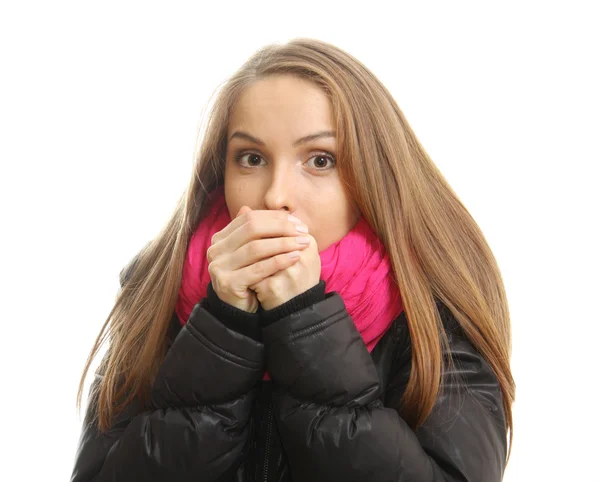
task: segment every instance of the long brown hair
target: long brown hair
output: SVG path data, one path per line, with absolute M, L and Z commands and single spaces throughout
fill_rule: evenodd
M 177 298 L 188 241 L 202 218 L 207 194 L 223 182 L 229 116 L 240 93 L 250 84 L 269 75 L 288 74 L 311 80 L 322 88 L 331 101 L 336 131 L 340 176 L 349 194 L 387 249 L 405 308 L 412 348 L 412 370 L 402 401 L 400 414 L 414 430 L 424 422 L 433 408 L 444 372 L 443 355 L 449 344 L 435 303 L 436 297 L 449 308 L 474 346 L 488 362 L 499 380 L 512 450 L 513 427 L 511 407 L 515 397 L 515 384 L 510 369 L 511 333 L 508 304 L 499 267 L 479 227 L 419 142 L 394 99 L 373 73 L 351 55 L 328 43 L 313 39 L 297 38 L 283 44 L 275 43 L 259 49 L 222 86 L 209 113 L 205 133 L 199 133 L 193 175 L 164 229 L 136 255 L 134 268 L 128 265 L 121 273 L 122 287 L 87 360 L 77 393 L 77 405 L 80 409 L 84 381 L 92 360 L 108 337 L 111 344 L 100 366 L 104 375 L 95 393 L 99 429 L 105 431 L 122 407 L 137 398 L 147 405 L 151 386 L 166 352 L 165 339 Z

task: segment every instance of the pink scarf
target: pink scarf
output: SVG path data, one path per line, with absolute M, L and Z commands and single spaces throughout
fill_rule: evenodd
M 369 352 L 372 350 L 394 320 L 404 309 L 398 288 L 393 280 L 393 273 L 386 249 L 362 215 L 354 227 L 341 239 L 319 253 L 321 260 L 321 278 L 326 284 L 326 292 L 337 292 L 343 300 L 349 314 L 358 329 Z M 208 284 L 210 280 L 206 252 L 211 243 L 212 236 L 230 223 L 231 219 L 225 201 L 222 184 L 211 193 L 209 199 L 213 200 L 207 215 L 199 224 L 190 241 L 183 269 L 181 286 L 176 307 L 176 312 L 182 325 L 187 321 L 192 309 L 198 301 L 206 297 Z

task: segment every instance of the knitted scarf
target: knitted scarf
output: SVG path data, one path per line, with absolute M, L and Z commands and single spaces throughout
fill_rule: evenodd
M 321 278 L 326 284 L 326 293 L 335 291 L 340 295 L 369 352 L 372 350 L 394 320 L 403 310 L 403 304 L 398 288 L 394 282 L 390 260 L 385 248 L 362 215 L 361 215 L 354 227 L 341 239 L 319 253 L 321 260 Z M 189 242 L 176 309 L 177 316 L 183 326 L 186 322 L 195 304 L 205 297 L 210 279 L 206 254 L 213 235 L 227 226 L 231 220 L 225 200 L 222 184 L 208 195 L 210 204 L 208 214 L 199 224 Z

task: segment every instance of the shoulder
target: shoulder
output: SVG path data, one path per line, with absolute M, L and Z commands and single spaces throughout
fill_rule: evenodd
M 377 346 L 374 353 L 383 349 L 387 350 L 393 349 L 396 358 L 400 356 L 406 357 L 407 353 L 410 353 L 412 346 L 406 313 L 403 310 L 390 326 L 386 334 L 382 340 L 381 346 Z M 448 336 L 452 335 L 464 338 L 465 335 L 459 323 L 451 311 L 442 301 L 436 300 L 436 306 L 445 331 Z
M 442 352 L 445 363 L 444 376 L 440 388 L 440 394 L 449 393 L 461 394 L 467 392 L 490 411 L 495 412 L 503 412 L 502 395 L 499 382 L 491 366 L 466 335 L 460 324 L 448 306 L 438 300 L 436 304 L 448 343 L 447 347 L 442 345 Z M 392 386 L 388 394 L 394 398 L 398 398 L 398 390 L 402 393 L 407 386 L 412 368 L 412 344 L 405 313 L 403 312 L 390 328 L 392 331 L 387 350 L 394 352 L 390 357 L 390 370 L 389 377 Z
M 442 463 L 462 474 L 488 474 L 487 480 L 500 480 L 507 451 L 506 423 L 501 386 L 489 363 L 469 340 L 451 310 L 439 300 L 437 306 L 449 345 L 441 348 L 445 361 L 451 360 L 452 365 L 446 364 L 435 403 L 428 417 L 415 433 L 421 444 L 438 463 Z M 405 318 L 398 326 L 397 344 L 386 390 L 384 405 L 400 409 L 403 394 L 408 384 L 412 367 L 412 346 Z
M 390 327 L 390 337 L 393 339 L 397 355 L 399 355 L 406 351 L 410 351 L 412 346 L 406 313 L 405 310 L 401 313 Z M 460 324 L 448 306 L 441 301 L 436 299 L 435 304 L 441 320 L 446 336 L 466 340 L 466 336 Z

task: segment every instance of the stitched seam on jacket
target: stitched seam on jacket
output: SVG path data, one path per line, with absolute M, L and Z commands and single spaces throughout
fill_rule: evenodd
M 340 321 L 345 315 L 344 311 L 340 311 L 335 314 L 331 316 L 327 319 L 316 324 L 300 330 L 289 335 L 288 341 L 299 341 L 312 335 L 315 335 L 325 330 L 330 326 Z M 338 315 L 337 317 L 334 315 Z
M 251 361 L 240 357 L 214 344 L 192 325 L 188 325 L 188 331 L 193 337 L 214 354 L 225 360 L 247 369 L 256 369 L 260 368 L 260 363 Z

